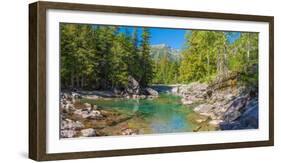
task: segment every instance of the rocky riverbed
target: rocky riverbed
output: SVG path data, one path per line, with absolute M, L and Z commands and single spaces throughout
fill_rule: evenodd
M 117 130 L 114 126 L 119 125 L 128 120 L 136 117 L 138 115 L 130 115 L 116 110 L 110 109 L 103 109 L 97 106 L 98 105 L 94 105 L 87 103 L 82 103 L 79 95 L 78 97 L 76 92 L 71 94 L 67 93 L 62 93 L 61 98 L 61 106 L 60 110 L 61 114 L 61 132 L 60 136 L 63 138 L 81 137 L 102 136 L 106 136 L 109 132 L 109 128 L 111 129 L 110 132 L 114 133 L 114 135 L 133 135 L 137 133 L 137 131 L 129 128 L 126 126 L 119 126 Z
M 254 129 L 258 128 L 258 90 L 254 88 L 247 88 L 237 83 L 238 75 L 233 72 L 222 77 L 219 76 L 209 84 L 195 82 L 185 85 L 181 84 L 168 86 L 152 86 L 148 88 L 140 88 L 137 83 L 133 80 L 127 89 L 123 92 L 117 91 L 77 91 L 73 92 L 65 91 L 61 92 L 60 107 L 61 124 L 60 133 L 61 138 L 84 137 L 115 135 L 131 135 L 164 132 L 196 132 L 200 131 L 221 130 L 250 129 Z M 144 112 L 131 112 L 127 110 L 106 108 L 98 104 L 98 100 L 113 102 L 121 99 L 134 99 L 136 103 L 126 103 L 121 106 L 126 107 L 130 107 L 131 110 L 136 107 L 144 107 Z M 177 110 L 171 111 L 174 107 L 179 107 L 178 103 L 168 106 L 176 99 L 168 99 L 168 101 L 163 101 L 162 97 L 158 100 L 159 104 L 152 100 L 158 99 L 159 93 L 171 94 L 181 98 L 179 102 L 184 108 Z M 148 108 L 150 111 L 149 116 L 153 116 L 148 120 L 144 117 Z M 151 102 L 143 101 L 141 105 L 138 101 L 145 99 L 151 99 Z M 165 130 L 160 126 L 167 123 L 171 126 L 165 126 Z M 164 121 L 158 121 L 158 118 L 163 119 Z M 167 119 L 169 114 L 172 119 Z M 187 111 L 185 114 L 182 109 Z M 193 111 L 189 113 L 189 109 Z M 161 117 L 156 117 L 161 114 Z

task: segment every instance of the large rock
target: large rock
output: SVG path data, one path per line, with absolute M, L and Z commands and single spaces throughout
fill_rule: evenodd
M 154 96 L 158 96 L 158 92 L 155 90 L 151 88 L 145 88 L 146 92 L 150 95 Z
M 130 95 L 134 95 L 132 94 L 139 95 L 140 93 L 140 86 L 138 82 L 131 76 L 129 76 L 128 79 L 128 85 L 125 91 Z
M 254 99 L 249 102 L 245 108 L 245 112 L 241 115 L 240 120 L 241 124 L 247 128 L 258 128 L 258 100 Z
M 192 82 L 194 83 L 191 83 L 187 85 L 176 86 L 178 87 L 172 91 L 174 92 L 178 92 L 181 95 L 190 94 L 194 94 L 199 95 L 205 92 L 206 90 L 207 92 L 208 85 L 204 83 Z
M 208 89 L 217 90 L 222 90 L 222 89 L 235 87 L 237 84 L 237 78 L 239 77 L 239 73 L 235 72 L 226 72 L 228 73 L 217 75 L 216 77 L 211 83 L 208 88 Z
M 239 117 L 232 121 L 225 121 L 221 123 L 220 122 L 220 127 L 222 130 L 226 130 L 245 129 L 257 129 L 259 124 L 258 123 L 258 101 L 256 98 L 247 102 L 246 106 L 244 106 L 243 111 L 242 110 L 239 114 L 241 115 Z M 237 112 L 236 114 L 238 114 Z
M 196 83 L 197 82 L 186 85 L 176 86 L 176 87 L 173 91 L 172 89 L 172 93 L 182 96 L 182 103 L 186 105 L 189 105 L 195 103 L 201 102 L 206 99 L 207 95 L 207 90 L 208 84 Z
M 225 113 L 224 118 L 225 121 L 233 121 L 240 117 L 247 102 L 247 97 L 243 96 L 243 97 L 236 98 L 232 103 Z

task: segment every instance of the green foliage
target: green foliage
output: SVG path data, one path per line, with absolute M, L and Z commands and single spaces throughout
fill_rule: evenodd
M 241 33 L 241 35 L 235 42 L 231 43 L 227 40 L 231 36 L 231 32 L 193 30 L 186 33 L 186 39 L 185 48 L 180 52 L 181 56 L 177 59 L 172 59 L 176 56 L 172 56 L 168 50 L 157 51 L 157 57 L 152 55 L 150 43 L 150 33 L 148 28 L 142 28 L 141 38 L 139 39 L 136 27 L 131 34 L 128 32 L 119 32 L 118 27 L 110 26 L 98 26 L 75 24 L 61 24 L 61 40 L 60 44 L 61 58 L 61 82 L 62 88 L 102 89 L 109 89 L 116 88 L 121 89 L 126 88 L 129 76 L 134 77 L 143 88 L 149 84 L 168 84 L 187 83 L 195 81 L 204 82 L 210 82 L 218 75 L 224 74 L 231 70 L 239 73 L 241 77 L 241 82 L 248 85 L 257 86 L 258 82 L 258 33 Z
M 256 33 L 242 33 L 240 38 L 230 46 L 230 52 L 229 50 L 230 55 L 229 60 L 229 69 L 232 71 L 240 72 L 241 79 L 239 80 L 243 83 L 249 86 L 257 87 L 258 85 L 258 34 Z
M 217 54 L 222 51 L 224 42 L 225 40 L 224 36 L 222 32 L 208 31 L 194 31 L 187 33 L 186 37 L 188 41 L 187 42 L 186 48 L 182 53 L 182 58 L 180 69 L 180 81 L 184 83 L 188 83 L 194 81 L 203 80 L 206 76 L 210 76 L 217 72 L 217 70 L 219 67 L 216 61 L 221 57 Z
M 178 83 L 179 69 L 179 63 L 176 61 L 170 59 L 167 54 L 160 56 L 159 60 L 155 60 L 154 63 L 154 74 L 153 83 L 158 84 L 173 84 Z
M 229 43 L 227 39 L 232 32 L 208 31 L 195 31 L 195 30 L 186 34 L 186 48 L 182 52 L 182 58 L 179 70 L 180 77 L 180 82 L 184 83 L 188 83 L 194 81 L 207 82 L 211 81 L 219 74 L 224 74 L 229 71 L 233 71 L 241 73 L 241 81 L 247 84 L 252 83 L 250 84 L 257 83 L 257 71 L 249 73 L 250 69 L 258 64 L 258 33 L 241 33 L 241 37 L 233 43 Z
M 150 34 L 148 28 L 143 28 L 141 45 L 140 54 L 140 64 L 142 67 L 142 71 L 140 71 L 140 76 L 139 81 L 141 85 L 146 86 L 152 81 L 154 73 L 153 72 L 153 63 L 152 59 L 150 55 L 150 42 L 149 44 Z
M 118 28 L 113 26 L 98 26 L 74 24 L 61 24 L 61 82 L 63 88 L 102 89 L 110 89 L 115 88 L 122 89 L 127 86 L 128 78 L 129 74 L 138 80 L 142 86 L 145 86 L 151 82 L 153 74 L 153 66 L 150 54 L 150 46 L 149 42 L 150 36 L 148 29 L 144 28 L 142 34 L 142 38 L 140 46 L 139 45 L 137 35 L 137 30 L 135 29 L 132 36 L 127 33 L 118 32 Z

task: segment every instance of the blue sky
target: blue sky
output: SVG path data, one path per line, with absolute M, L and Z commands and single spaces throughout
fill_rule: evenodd
M 182 49 L 184 45 L 185 41 L 185 33 L 191 30 L 180 29 L 176 29 L 160 28 L 149 28 L 150 34 L 151 34 L 150 43 L 151 45 L 160 44 L 165 44 L 173 48 L 178 49 Z M 240 32 L 229 32 L 228 37 L 227 37 L 229 42 L 232 43 L 237 39 L 240 37 Z M 132 27 L 120 27 L 120 32 L 129 33 L 127 34 L 132 34 L 132 32 L 134 28 Z M 141 28 L 138 28 L 138 33 L 139 41 L 141 36 L 142 30 Z
M 187 31 L 188 30 L 181 29 L 177 29 L 159 28 L 149 28 L 150 34 L 151 34 L 150 43 L 151 45 L 160 44 L 166 44 L 173 48 L 177 49 L 181 49 L 184 44 L 185 40 L 185 34 Z M 133 27 L 120 27 L 120 32 L 127 32 L 132 33 L 133 29 Z M 139 41 L 141 38 L 142 29 L 138 28 L 138 33 Z

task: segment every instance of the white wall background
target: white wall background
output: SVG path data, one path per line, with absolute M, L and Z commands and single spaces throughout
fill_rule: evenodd
M 28 144 L 28 4 L 34 0 L 2 0 L 0 7 L 0 16 L 1 20 L 0 31 L 0 45 L 1 50 L 0 55 L 0 149 L 0 162 L 32 162 L 27 158 Z M 59 1 L 112 5 L 159 8 L 220 12 L 247 14 L 268 15 L 275 16 L 275 147 L 269 147 L 249 148 L 241 149 L 219 150 L 209 151 L 163 154 L 118 157 L 78 160 L 84 162 L 100 161 L 104 163 L 117 162 L 127 163 L 132 162 L 190 162 L 194 163 L 207 162 L 214 162 L 218 163 L 223 162 L 233 163 L 242 162 L 265 161 L 276 162 L 281 159 L 281 131 L 280 126 L 281 122 L 280 117 L 281 113 L 279 109 L 281 105 L 281 100 L 278 99 L 281 97 L 281 86 L 280 84 L 281 74 L 279 70 L 281 66 L 277 61 L 281 61 L 281 48 L 277 45 L 281 43 L 281 18 L 280 5 L 278 0 L 217 0 L 105 0 L 56 0 Z M 76 160 L 69 160 L 61 162 L 72 162 Z

